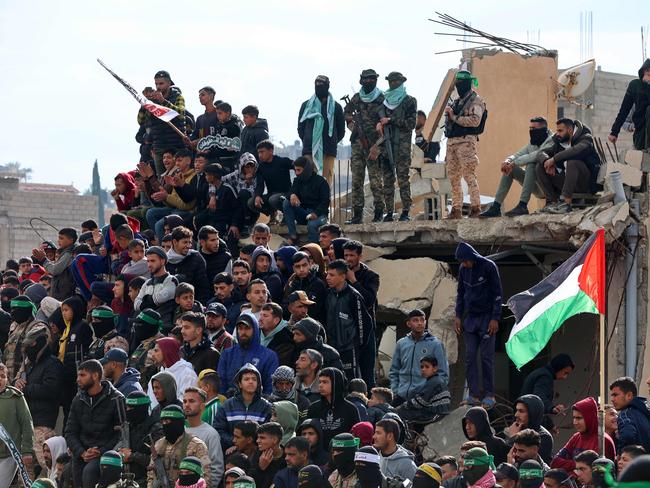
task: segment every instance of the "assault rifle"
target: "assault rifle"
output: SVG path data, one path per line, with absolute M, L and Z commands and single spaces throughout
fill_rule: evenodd
M 352 133 L 351 141 L 358 140 L 364 154 L 368 151 L 369 145 L 368 139 L 362 129 L 359 111 L 355 109 L 352 114 L 354 126 Z M 349 95 L 344 95 L 340 100 L 345 102 L 347 107 L 351 103 L 351 99 Z
M 126 449 L 130 449 L 130 427 L 129 422 L 126 417 L 125 403 L 123 398 L 116 398 L 118 418 L 120 425 L 120 436 L 121 438 L 120 443 L 122 447 Z M 128 473 L 128 462 L 125 465 L 125 472 Z
M 383 133 L 381 138 L 376 144 L 380 144 L 383 142 L 386 150 L 389 167 L 394 174 L 395 170 L 395 164 L 392 143 L 392 128 L 389 123 L 383 126 Z M 380 117 L 387 117 L 387 115 L 383 104 L 380 110 Z
M 155 449 L 153 438 L 152 438 L 150 433 L 148 436 L 151 440 L 151 458 L 153 459 L 154 463 L 155 478 L 153 484 L 153 488 L 172 488 L 164 466 L 162 458 L 160 457 Z

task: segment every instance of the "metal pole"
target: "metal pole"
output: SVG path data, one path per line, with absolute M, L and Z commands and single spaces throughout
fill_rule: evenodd
M 605 313 L 600 313 L 600 334 L 599 345 L 600 355 L 600 405 L 599 409 L 600 417 L 599 438 L 600 454 L 604 456 L 606 451 L 605 450 L 605 405 L 607 402 L 605 383 L 606 379 L 605 362 L 605 348 L 606 344 L 605 333 Z

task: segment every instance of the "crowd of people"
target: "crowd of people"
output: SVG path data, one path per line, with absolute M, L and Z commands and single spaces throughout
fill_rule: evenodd
M 494 351 L 503 300 L 498 266 L 463 242 L 455 253 L 460 266 L 454 324 L 466 343 L 467 409 L 460 425 L 468 441 L 433 460 L 410 450 L 413 432 L 445 416 L 451 408 L 450 370 L 443 342 L 428 329 L 426 312 L 415 308 L 406 315 L 407 334 L 396 342 L 387 378 L 377 378 L 377 351 L 383 332 L 377 321 L 379 276 L 364 263 L 364 244 L 345 237 L 340 226 L 327 222 L 333 157 L 346 125 L 374 128 L 374 135 L 354 132 L 353 165 L 368 167 L 375 197 L 375 220 L 393 220 L 392 186 L 397 175 L 404 205 L 400 220 L 409 219 L 406 159 L 410 160 L 410 131 L 424 123 L 398 72 L 388 74 L 389 90 L 379 91 L 374 70 L 362 71 L 361 89 L 344 109 L 331 96 L 327 77 L 317 76 L 313 96 L 300 107 L 299 128 L 305 155 L 293 161 L 274 155 L 267 124 L 253 105 L 243 109 L 243 128 L 227 102 L 215 101 L 215 90 L 205 86 L 198 94 L 206 112 L 194 120 L 185 109 L 184 98 L 165 70 L 155 74 L 156 89 L 146 89 L 144 96 L 181 114 L 169 126 L 143 109 L 138 115 L 141 160 L 136 169 L 117 174 L 113 193 L 118 209 L 101 229 L 93 219 L 58 231 L 58 243 L 42 242 L 27 256 L 6 262 L 0 292 L 0 488 L 32 479 L 37 488 L 179 487 L 214 488 L 382 488 L 396 486 L 463 488 L 601 487 L 650 480 L 650 406 L 629 377 L 611 383 L 603 450 L 598 437 L 598 405 L 592 397 L 577 401 L 570 409 L 555 403 L 554 382 L 565 379 L 576 368 L 568 354 L 561 354 L 527 377 L 508 424 L 495 431 Z M 564 446 L 555 445 L 553 416 L 571 412 L 575 433 Z M 261 212 L 286 223 L 289 232 L 284 244 L 273 250 L 271 227 L 258 221 Z M 456 120 L 484 120 L 481 100 L 472 95 L 472 112 Z M 295 224 L 307 222 L 308 242 L 300 243 Z M 472 75 L 459 71 L 458 83 L 471 91 Z M 352 220 L 358 219 L 364 203 L 355 200 Z M 457 155 L 467 154 L 460 140 Z M 393 157 L 384 152 L 392 141 Z M 428 441 L 437 452 L 436 438 Z

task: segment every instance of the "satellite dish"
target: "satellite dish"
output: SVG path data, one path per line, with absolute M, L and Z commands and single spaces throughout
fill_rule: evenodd
M 570 68 L 562 72 L 558 78 L 556 92 L 558 98 L 562 98 L 572 102 L 586 91 L 592 83 L 595 74 L 596 62 L 592 59 L 583 63 Z

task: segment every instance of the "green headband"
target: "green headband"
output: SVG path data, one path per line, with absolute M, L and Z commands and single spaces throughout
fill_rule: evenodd
M 36 315 L 37 311 L 35 304 L 33 302 L 25 300 L 20 300 L 14 299 L 10 301 L 10 307 L 13 308 L 31 308 L 32 310 L 33 315 Z
M 143 396 L 145 397 L 126 398 L 125 403 L 127 405 L 131 406 L 150 405 L 151 403 L 151 399 L 147 396 Z
M 147 323 L 152 325 L 156 325 L 160 327 L 162 325 L 162 321 L 149 316 L 143 312 L 142 312 L 137 316 L 137 320 L 139 320 Z
M 112 319 L 116 316 L 115 315 L 112 310 L 108 310 L 96 308 L 92 310 L 92 317 L 95 318 L 105 318 Z
M 171 409 L 173 410 L 162 410 L 160 416 L 161 419 L 176 419 L 185 420 L 185 415 L 181 412 L 177 410 Z
M 100 459 L 100 465 L 107 465 L 119 467 L 123 467 L 122 457 L 106 456 L 102 456 Z
M 179 466 L 179 470 L 188 470 L 193 472 L 202 477 L 204 473 L 201 465 L 199 465 L 193 462 L 182 460 Z
M 235 480 L 234 484 L 234 488 L 256 488 L 256 484 L 255 483 L 248 480 Z
M 471 75 L 470 73 L 462 71 L 459 71 L 456 75 L 456 79 L 459 80 L 471 80 L 474 87 L 478 87 L 478 82 L 477 78 Z
M 613 467 L 609 465 L 605 466 L 601 465 L 596 466 L 592 467 L 592 471 L 599 472 L 604 472 L 604 478 L 605 484 L 611 488 L 650 488 L 650 482 L 646 481 L 617 482 L 613 476 L 612 471 Z
M 534 469 L 520 469 L 519 471 L 520 479 L 542 479 L 544 476 L 543 472 L 541 469 L 537 469 L 533 468 Z
M 37 479 L 32 483 L 31 488 L 48 488 L 48 486 L 43 483 L 42 483 L 40 479 Z
M 332 439 L 331 444 L 331 448 L 358 448 L 360 444 L 360 438 L 355 438 L 351 440 L 349 439 Z
M 472 458 L 464 458 L 463 462 L 464 466 L 480 466 L 484 465 L 493 466 L 493 458 L 492 454 L 487 456 L 483 456 Z

